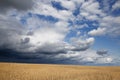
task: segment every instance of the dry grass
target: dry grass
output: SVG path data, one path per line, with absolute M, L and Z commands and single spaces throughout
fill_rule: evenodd
M 0 80 L 120 80 L 120 67 L 103 67 L 87 66 L 79 66 L 57 65 L 41 64 L 27 64 L 11 63 L 0 63 Z

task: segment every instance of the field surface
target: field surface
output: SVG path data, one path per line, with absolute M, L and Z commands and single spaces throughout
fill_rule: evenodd
M 61 65 L 44 64 L 29 64 L 13 63 L 0 63 L 0 80 L 120 80 L 120 67 L 103 67 L 87 66 L 83 66 Z

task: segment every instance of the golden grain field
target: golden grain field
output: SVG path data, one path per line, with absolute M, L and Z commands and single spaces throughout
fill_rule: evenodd
M 120 80 L 120 67 L 103 67 L 87 66 L 80 66 L 64 65 L 60 65 L 44 64 L 29 64 L 13 63 L 0 63 L 0 80 Z

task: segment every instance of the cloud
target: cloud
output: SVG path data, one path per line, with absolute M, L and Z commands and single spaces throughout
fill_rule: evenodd
M 104 57 L 100 58 L 97 60 L 97 64 L 108 64 L 106 63 L 110 64 L 108 63 L 114 63 L 114 62 L 113 58 L 108 56 L 109 57 Z
M 97 53 L 98 55 L 102 55 L 102 56 L 108 53 L 108 51 L 106 50 L 98 50 Z
M 93 59 L 94 60 L 93 56 L 94 57 L 97 57 L 98 56 L 94 50 L 88 49 L 84 51 L 71 51 L 66 54 L 60 54 L 55 56 L 56 58 L 61 59 L 65 59 L 66 57 L 66 59 L 80 63 L 85 62 L 89 62 Z M 90 60 L 90 58 L 91 58 L 91 59 Z
M 67 49 L 66 46 L 65 48 L 66 44 L 62 42 L 58 42 L 54 43 L 56 42 L 50 43 L 49 42 L 41 44 L 39 47 L 38 46 L 36 51 L 42 54 L 52 54 L 50 55 L 55 54 L 56 55 L 61 53 L 65 54 L 63 53 L 67 53 Z
M 75 10 L 76 7 L 74 2 L 72 1 L 63 0 L 59 0 L 62 6 L 67 9 L 70 10 Z M 66 5 L 66 3 L 67 3 L 67 4 Z
M 71 17 L 72 19 L 72 12 L 67 10 L 60 10 L 60 11 L 54 8 L 51 4 L 45 3 L 40 2 L 42 3 L 37 3 L 35 9 L 34 7 L 34 11 L 32 11 L 32 13 L 39 14 L 47 16 L 51 16 L 57 18 L 61 20 L 67 20 Z
M 96 36 L 104 35 L 106 31 L 106 28 L 99 28 L 97 29 L 93 29 L 92 31 L 88 32 L 89 35 Z
M 88 49 L 94 42 L 94 38 L 81 39 L 79 38 L 73 38 L 72 37 L 71 42 L 75 47 L 72 48 L 73 51 L 83 51 Z
M 120 2 L 119 0 L 112 6 L 112 10 L 114 10 L 120 8 L 120 4 L 119 6 Z
M 20 40 L 22 40 L 21 43 L 24 44 L 29 43 L 30 39 L 31 38 L 27 38 L 27 37 L 23 39 Z
M 13 8 L 19 10 L 27 10 L 32 8 L 34 3 L 33 2 L 32 0 L 9 0 L 11 1 L 7 0 L 0 0 L 0 8 L 1 12 L 5 12 L 10 9 Z
M 120 18 L 118 17 L 113 16 L 109 14 L 105 13 L 101 7 L 99 2 L 94 0 L 73 0 L 75 1 L 69 0 L 33 0 L 35 1 L 29 0 L 22 1 L 14 0 L 9 1 L 3 0 L 5 1 L 1 0 L 0 3 L 0 9 L 4 12 L 8 11 L 12 8 L 16 9 L 20 11 L 25 11 L 24 14 L 15 10 L 14 12 L 12 11 L 6 15 L 0 15 L 0 52 L 2 52 L 0 56 L 4 56 L 4 52 L 9 58 L 12 56 L 17 56 L 13 58 L 26 58 L 33 59 L 38 62 L 39 62 L 41 58 L 41 62 L 52 60 L 52 62 L 59 62 L 63 61 L 62 63 L 66 62 L 67 63 L 85 63 L 83 64 L 90 63 L 110 63 L 114 61 L 114 58 L 110 56 L 106 55 L 107 56 L 100 56 L 108 53 L 104 51 L 96 51 L 91 49 L 91 46 L 94 44 L 95 40 L 94 36 L 100 36 L 107 35 L 114 36 L 112 35 L 119 36 L 120 36 L 120 27 L 119 29 L 120 23 L 119 25 Z M 60 5 L 66 9 L 60 9 L 60 10 L 52 6 L 52 1 L 60 2 Z M 92 21 L 94 24 L 94 22 L 98 23 L 97 26 L 92 27 Z M 75 13 L 77 9 L 78 10 L 77 14 L 79 14 L 76 16 L 74 15 L 74 11 Z M 58 19 L 54 21 L 50 18 Z M 33 9 L 28 12 L 29 9 Z M 11 55 L 10 57 L 7 55 Z
M 99 20 L 100 15 L 101 17 L 104 16 L 105 16 L 105 15 L 100 8 L 99 2 L 93 0 L 89 0 L 87 1 L 86 1 L 81 5 L 80 10 L 80 15 L 84 17 L 89 20 Z M 98 15 L 99 15 L 99 16 L 98 17 Z
M 0 27 L 1 25 L 0 30 L 0 47 L 3 48 L 16 48 L 17 44 L 21 43 L 20 42 L 20 38 L 21 40 L 23 33 L 24 35 L 24 29 L 21 25 L 20 23 L 13 19 L 12 21 L 11 18 L 3 16 L 0 16 Z
M 106 16 L 104 17 L 99 21 L 100 23 L 100 27 L 104 29 L 105 27 L 106 29 L 106 31 L 104 33 L 108 34 L 110 36 L 114 36 L 117 37 L 115 36 L 120 36 L 119 33 L 120 35 L 119 31 L 120 33 L 119 29 L 120 30 L 119 26 L 120 26 L 119 20 L 120 22 L 120 17 Z
M 81 9 L 88 12 L 92 14 L 100 14 L 101 12 L 101 10 L 99 8 L 99 3 L 97 2 L 92 1 L 94 0 L 91 0 L 84 2 L 81 7 Z
M 99 27 L 96 29 L 94 29 L 88 32 L 89 35 L 96 36 L 101 36 L 108 35 L 113 37 L 117 37 L 120 36 L 119 33 L 120 35 L 120 30 L 119 32 L 120 28 L 119 27 L 120 25 L 119 20 L 120 22 L 120 17 L 106 16 L 98 20 L 99 22 Z
M 115 58 L 111 56 L 105 55 L 107 56 L 102 56 L 98 54 L 97 53 L 96 51 L 91 49 L 86 49 L 88 50 L 80 52 L 78 51 L 73 52 L 69 52 L 66 54 L 60 54 L 55 56 L 55 58 L 59 59 L 57 60 L 63 60 L 61 59 L 65 60 L 63 59 L 68 60 L 74 63 L 87 65 L 91 64 L 95 64 L 93 65 L 98 64 L 96 65 L 101 64 L 112 64 L 116 63 L 117 59 L 116 61 Z
M 84 20 L 84 18 L 90 21 L 94 21 L 98 22 L 97 29 L 93 29 L 87 33 L 93 36 L 100 36 L 107 35 L 111 36 L 118 37 L 120 33 L 119 32 L 119 25 L 120 27 L 119 20 L 120 22 L 119 16 L 112 16 L 110 13 L 110 3 L 113 3 L 110 1 L 109 3 L 109 0 L 104 0 L 101 2 L 99 2 L 92 0 L 88 1 L 85 1 L 84 4 L 83 2 L 80 8 L 80 16 L 84 17 L 83 18 Z M 118 4 L 119 4 L 119 0 L 118 3 L 116 0 L 114 5 L 111 6 L 113 7 Z M 105 3 L 103 5 L 103 8 L 101 8 L 101 3 Z M 89 27 L 91 27 L 90 25 Z
M 37 50 L 39 51 L 37 52 L 44 53 L 55 54 L 59 54 L 63 53 L 64 54 L 69 52 L 70 51 L 74 51 L 72 52 L 79 51 L 84 51 L 88 49 L 94 41 L 94 39 L 93 38 L 89 38 L 84 41 L 80 41 L 76 42 L 75 41 L 73 42 L 74 44 L 69 43 L 65 42 L 55 42 L 49 43 L 51 42 L 44 43 L 39 46 Z
M 24 26 L 21 23 L 17 22 L 15 18 L 13 18 L 13 21 L 8 18 L 9 17 L 1 16 L 1 26 L 4 26 L 0 28 L 2 29 L 1 33 L 5 33 L 0 35 L 2 36 L 0 36 L 3 40 L 2 39 L 1 44 L 3 44 L 7 46 L 14 46 L 12 47 L 6 47 L 6 49 L 11 49 L 18 52 L 32 53 L 47 54 L 57 54 L 55 55 L 62 53 L 66 53 L 70 51 L 83 51 L 88 49 L 94 42 L 94 38 L 90 38 L 82 39 L 79 38 L 79 41 L 77 38 L 70 43 L 64 41 L 64 40 L 66 36 L 69 32 L 70 29 L 68 25 L 70 24 L 65 21 L 61 21 L 61 20 L 55 23 L 47 22 L 49 21 L 44 21 L 40 19 L 35 15 L 33 15 L 33 16 L 26 19 L 26 25 Z M 6 39 L 7 41 L 8 44 L 6 44 Z M 12 38 L 10 37 L 16 37 L 14 38 L 10 39 Z M 26 28 L 23 27 L 27 26 Z M 3 45 L 0 46 L 3 47 Z M 8 30 L 7 32 L 5 31 Z M 9 27 L 10 26 L 12 27 Z
M 103 0 L 102 2 L 103 6 L 103 10 L 106 12 L 110 11 L 110 5 L 109 4 L 110 0 Z

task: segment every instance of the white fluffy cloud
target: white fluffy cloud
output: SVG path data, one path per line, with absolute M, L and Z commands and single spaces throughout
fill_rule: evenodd
M 69 10 L 75 10 L 76 7 L 74 2 L 72 1 L 63 0 L 59 0 L 60 3 L 61 1 L 61 5 L 65 8 Z M 66 3 L 67 3 L 67 4 L 66 5 Z
M 114 10 L 120 8 L 120 1 L 119 0 L 112 6 L 112 10 Z
M 95 2 L 91 0 L 88 1 L 82 4 L 81 9 L 88 12 L 92 14 L 100 14 L 101 12 L 101 10 L 99 10 L 99 3 L 97 2 Z
M 104 28 L 100 28 L 96 29 L 91 30 L 93 31 L 88 32 L 89 35 L 96 36 L 104 35 L 106 31 L 106 29 Z
M 33 13 L 41 14 L 42 15 L 51 16 L 57 18 L 61 20 L 68 20 L 71 16 L 72 18 L 72 12 L 71 11 L 63 10 L 59 11 L 53 7 L 52 6 L 51 4 L 41 3 L 37 3 L 35 8 L 34 9 Z
M 111 36 L 119 36 L 120 32 L 120 26 L 119 28 L 120 24 L 119 21 L 120 23 L 120 17 L 107 16 L 103 18 L 100 20 L 100 27 L 104 29 L 105 27 L 106 29 L 106 31 L 102 33 L 105 33 Z
M 105 35 L 114 36 L 119 36 L 120 32 L 119 34 L 120 31 L 119 30 L 120 22 L 119 24 L 120 20 L 119 16 L 115 16 L 117 17 L 111 15 L 105 12 L 109 10 L 109 6 L 108 1 L 110 0 L 104 0 L 103 3 L 104 3 L 103 9 L 100 8 L 100 3 L 96 1 L 92 0 L 87 0 L 89 1 L 85 1 L 84 4 L 83 2 L 80 8 L 80 16 L 81 16 L 88 20 L 92 21 L 96 21 L 100 24 L 98 24 L 98 28 L 96 29 L 94 29 L 88 32 L 89 35 L 96 36 L 101 36 Z M 112 10 L 113 9 L 119 8 L 118 3 L 119 5 L 119 1 L 118 1 L 112 6 Z M 104 4 L 106 4 L 105 6 Z M 89 27 L 91 27 L 90 25 Z
M 85 17 L 86 19 L 91 20 L 100 20 L 97 18 L 100 18 L 96 15 L 102 16 L 106 16 L 105 15 L 100 8 L 99 2 L 93 0 L 89 0 L 85 2 L 84 2 L 80 8 L 80 15 Z

